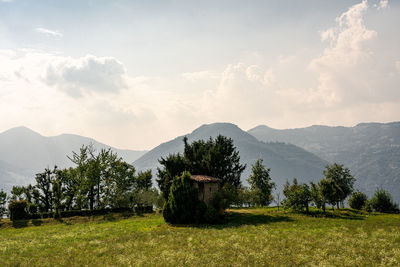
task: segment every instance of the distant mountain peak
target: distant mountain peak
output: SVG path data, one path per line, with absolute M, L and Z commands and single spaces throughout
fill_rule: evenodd
M 33 135 L 40 136 L 42 135 L 25 126 L 19 126 L 17 127 L 11 128 L 7 130 L 0 134 L 4 134 L 19 135 Z

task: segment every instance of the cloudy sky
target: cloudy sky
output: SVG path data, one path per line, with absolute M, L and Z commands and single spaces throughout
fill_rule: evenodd
M 72 133 L 88 136 L 118 148 L 148 149 L 177 136 L 190 132 L 202 124 L 216 122 L 231 122 L 246 130 L 261 124 L 276 128 L 294 128 L 316 124 L 352 126 L 360 122 L 387 122 L 400 120 L 400 1 L 371 0 L 367 1 L 336 0 L 250 1 L 189 1 L 67 0 L 63 1 L 43 0 L 0 0 L 0 132 L 22 124 L 44 135 Z

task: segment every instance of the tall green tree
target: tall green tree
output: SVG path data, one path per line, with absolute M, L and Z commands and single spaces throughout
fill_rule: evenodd
M 54 178 L 54 174 L 57 170 L 57 166 L 55 166 L 53 170 L 46 168 L 44 172 L 36 174 L 36 189 L 37 187 L 40 193 L 39 197 L 40 199 L 42 209 L 47 212 L 52 211 L 53 211 L 53 202 L 54 200 L 52 186 L 52 181 Z
M 218 178 L 222 180 L 221 187 L 228 183 L 236 188 L 239 188 L 241 184 L 240 177 L 246 166 L 241 164 L 240 161 L 239 153 L 233 143 L 233 139 L 219 135 L 214 139 L 210 138 L 208 141 L 200 140 L 189 143 L 187 137 L 183 138 L 184 146 L 184 151 L 183 155 L 179 154 L 171 154 L 165 158 L 161 158 L 159 162 L 162 167 L 157 169 L 158 175 L 157 183 L 165 199 L 168 200 L 169 192 L 170 187 L 175 176 L 180 176 L 184 171 L 188 171 L 192 174 L 196 174 L 207 175 Z
M 342 203 L 342 207 L 345 200 L 354 190 L 354 183 L 356 179 L 352 176 L 349 169 L 344 167 L 345 166 L 340 164 L 334 163 L 334 164 L 326 166 L 323 174 L 327 180 L 335 184 L 335 187 L 338 189 L 335 191 L 336 199 L 336 204 L 339 209 L 339 203 Z
M 263 164 L 263 160 L 259 158 L 252 167 L 251 173 L 247 180 L 253 192 L 256 197 L 256 204 L 263 206 L 268 206 L 271 202 L 273 198 L 272 195 L 272 191 L 275 187 L 275 183 L 272 180 L 270 176 L 270 169 L 265 167 Z
M 188 165 L 185 159 L 182 155 L 178 153 L 179 154 L 171 154 L 164 158 L 162 157 L 159 162 L 162 168 L 157 168 L 158 177 L 156 181 L 157 181 L 159 187 L 162 194 L 166 201 L 168 200 L 170 189 L 173 179 L 177 176 L 181 176 L 182 172 L 188 170 Z
M 219 135 L 214 139 L 211 138 L 206 141 L 201 140 L 192 142 L 190 145 L 186 136 L 184 139 L 184 157 L 192 174 L 203 174 L 218 178 L 222 180 L 222 186 L 227 183 L 237 188 L 239 188 L 241 184 L 240 178 L 242 173 L 247 166 L 240 164 L 240 159 L 239 152 L 234 145 L 233 139 L 220 135 Z
M 310 189 L 308 185 L 303 183 L 304 184 L 299 184 L 296 178 L 293 179 L 293 184 L 291 184 L 287 181 L 284 186 L 283 193 L 285 197 L 283 201 L 283 206 L 286 208 L 290 208 L 297 211 L 302 211 L 305 207 L 307 214 L 309 211 L 309 203 L 312 201 Z
M 335 182 L 331 180 L 325 179 L 321 179 L 318 184 L 318 188 L 319 188 L 322 199 L 322 203 L 324 212 L 325 212 L 325 203 L 330 204 L 332 205 L 332 209 L 334 209 L 334 205 L 339 202 L 339 197 L 337 196 L 341 196 L 344 195 L 340 192 L 341 190 Z
M 185 172 L 179 177 L 175 177 L 172 183 L 168 200 L 165 204 L 163 211 L 163 215 L 166 222 L 173 223 L 196 223 L 199 219 L 197 215 L 199 208 L 200 202 L 198 199 L 198 193 L 197 189 L 193 187 L 190 178 L 190 172 Z
M 378 212 L 389 213 L 395 212 L 399 210 L 399 208 L 397 204 L 393 201 L 391 194 L 387 191 L 383 189 L 377 189 L 371 199 L 371 205 L 374 210 Z

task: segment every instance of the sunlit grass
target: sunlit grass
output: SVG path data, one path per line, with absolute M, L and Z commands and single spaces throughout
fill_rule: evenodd
M 170 226 L 164 223 L 161 215 L 157 214 L 130 217 L 125 219 L 121 216 L 86 218 L 72 218 L 61 222 L 53 221 L 42 222 L 41 226 L 32 226 L 16 228 L 8 224 L 0 226 L 0 266 L 13 266 L 18 265 L 27 266 L 84 265 L 135 266 L 140 265 L 163 266 L 182 266 L 186 265 L 197 266 L 241 266 L 245 265 L 258 266 L 262 265 L 281 266 L 307 265 L 318 266 L 400 266 L 400 215 L 369 215 L 365 213 L 359 214 L 349 210 L 331 213 L 327 217 L 315 212 L 311 215 L 289 213 L 271 209 L 235 209 L 230 212 L 227 223 L 214 226 L 207 225 L 193 226 Z

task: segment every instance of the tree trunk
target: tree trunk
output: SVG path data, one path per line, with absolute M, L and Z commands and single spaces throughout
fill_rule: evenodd
M 309 211 L 309 206 L 307 202 L 306 204 L 306 212 L 308 215 Z
M 94 205 L 94 192 L 93 192 L 94 190 L 92 186 L 90 189 L 89 195 L 89 199 L 90 209 L 92 212 Z
M 325 207 L 326 209 L 325 204 L 325 203 L 322 205 L 323 213 L 326 213 Z
M 339 204 L 340 202 L 338 200 L 337 204 L 337 208 L 339 211 Z

